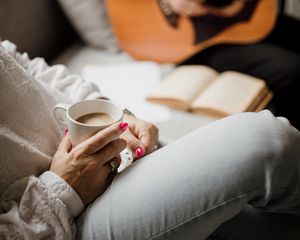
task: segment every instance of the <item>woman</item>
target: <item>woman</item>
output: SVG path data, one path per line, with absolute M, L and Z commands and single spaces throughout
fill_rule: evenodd
M 276 118 L 269 112 L 237 114 L 206 126 L 152 153 L 157 142 L 157 130 L 153 125 L 130 116 L 125 117 L 126 123 L 116 124 L 99 132 L 81 144 L 73 148 L 70 143 L 67 132 L 63 138 L 63 131 L 52 116 L 52 107 L 59 102 L 72 102 L 82 99 L 103 97 L 95 86 L 84 81 L 78 76 L 69 75 L 65 67 L 60 65 L 49 67 L 42 58 L 30 60 L 27 55 L 18 53 L 15 45 L 6 41 L 0 44 L 0 96 L 1 100 L 0 123 L 0 159 L 1 167 L 0 194 L 1 198 L 0 223 L 0 238 L 29 239 L 74 239 L 76 234 L 77 239 L 205 239 L 221 224 L 239 213 L 246 203 L 274 212 L 300 215 L 300 161 L 300 133 L 283 118 Z M 140 157 L 144 156 L 141 161 L 136 161 L 130 169 L 119 175 L 112 171 L 109 161 L 117 158 L 120 151 L 127 145 Z M 76 220 L 77 234 L 74 219 L 81 214 Z M 118 136 L 122 136 L 120 140 L 114 141 Z

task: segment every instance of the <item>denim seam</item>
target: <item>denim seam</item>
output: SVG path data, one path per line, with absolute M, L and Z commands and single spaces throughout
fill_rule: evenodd
M 162 235 L 163 234 L 168 232 L 176 228 L 177 227 L 182 225 L 205 214 L 206 213 L 221 206 L 223 206 L 238 199 L 240 199 L 250 193 L 252 193 L 261 190 L 265 188 L 257 188 L 259 189 L 249 191 L 239 195 L 226 201 L 219 203 L 205 210 L 203 210 L 197 214 L 182 221 L 178 223 L 173 226 L 168 227 L 164 230 L 157 234 L 149 238 L 145 239 L 146 240 L 152 240 Z

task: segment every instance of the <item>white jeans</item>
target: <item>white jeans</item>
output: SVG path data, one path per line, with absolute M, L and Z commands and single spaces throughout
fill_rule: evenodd
M 173 239 L 205 239 L 220 225 L 238 214 L 247 203 L 263 210 L 279 213 L 290 213 L 300 216 L 300 133 L 288 123 L 287 119 L 275 118 L 268 110 L 260 113 L 242 113 L 215 122 L 199 129 L 162 148 L 138 161 L 129 169 L 115 178 L 112 184 L 103 195 L 93 202 L 77 220 L 78 234 L 77 239 Z

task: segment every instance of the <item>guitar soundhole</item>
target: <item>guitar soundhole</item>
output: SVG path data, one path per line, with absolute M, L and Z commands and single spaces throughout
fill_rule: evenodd
M 197 17 L 191 17 L 190 19 L 192 22 L 195 34 L 194 44 L 195 45 L 208 39 L 216 35 L 224 30 L 231 25 L 240 22 L 244 22 L 249 21 L 257 5 L 258 0 L 252 0 L 248 1 L 245 1 L 245 4 L 241 11 L 233 17 L 229 18 L 225 17 L 220 17 L 212 15 L 209 15 Z M 166 0 L 157 0 L 162 13 L 170 26 L 177 28 L 180 16 L 174 12 L 172 10 L 170 6 Z M 230 4 L 234 0 L 222 0 L 224 1 L 216 0 L 206 0 L 207 4 L 210 4 L 218 7 L 222 7 Z
M 190 18 L 193 24 L 195 33 L 195 37 L 194 44 L 197 44 L 206 40 L 216 35 L 224 30 L 228 27 L 236 23 L 249 21 L 251 17 L 254 12 L 258 2 L 258 0 L 253 0 L 249 1 L 245 1 L 245 4 L 241 11 L 233 17 L 228 18 L 224 17 L 219 17 L 211 15 L 208 15 L 200 17 L 194 17 Z
M 232 2 L 233 4 L 233 0 L 205 0 L 204 4 L 219 8 L 227 6 L 231 4 Z

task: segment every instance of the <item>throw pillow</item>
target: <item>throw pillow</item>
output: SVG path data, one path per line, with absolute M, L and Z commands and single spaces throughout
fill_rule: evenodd
M 106 50 L 110 52 L 116 52 L 120 50 L 118 43 L 115 37 L 111 27 L 106 13 L 105 6 L 105 0 L 58 0 L 60 5 L 67 16 L 84 41 L 88 44 Z

